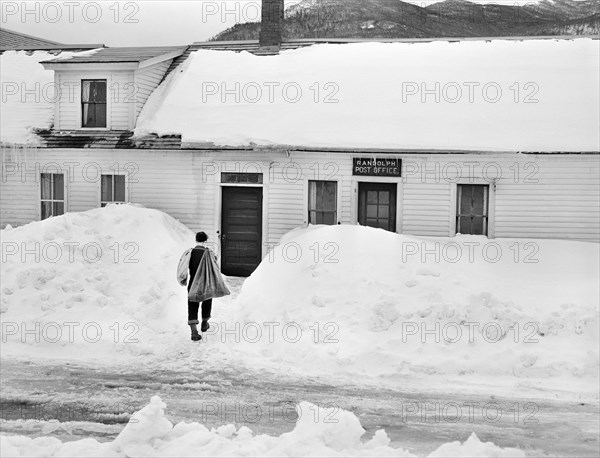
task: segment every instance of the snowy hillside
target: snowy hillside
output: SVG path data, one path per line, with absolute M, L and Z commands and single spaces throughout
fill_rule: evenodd
M 598 35 L 600 7 L 596 0 L 518 0 L 495 2 L 491 0 L 406 0 L 286 0 L 286 17 L 283 34 L 285 40 L 320 38 L 388 38 L 466 37 L 531 36 L 558 35 L 561 31 L 572 29 L 574 35 Z M 258 39 L 261 26 L 259 22 L 246 22 L 237 24 L 218 34 L 214 39 L 225 41 Z

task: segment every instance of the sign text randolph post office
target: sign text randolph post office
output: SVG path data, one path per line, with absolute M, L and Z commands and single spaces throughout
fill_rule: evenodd
M 353 175 L 358 176 L 370 176 L 393 177 L 401 177 L 401 173 L 402 163 L 401 159 L 391 158 L 382 158 L 373 157 L 369 158 L 353 158 Z

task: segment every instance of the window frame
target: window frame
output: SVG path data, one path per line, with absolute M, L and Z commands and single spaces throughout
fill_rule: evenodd
M 387 188 L 390 190 L 390 199 L 387 204 L 382 204 L 388 206 L 390 211 L 387 218 L 392 226 L 388 229 L 380 228 L 392 233 L 399 233 L 399 215 L 401 215 L 401 190 L 399 181 L 382 180 L 372 181 L 361 180 L 356 183 L 355 194 L 356 192 L 356 223 L 360 225 L 364 224 L 364 227 L 378 227 L 376 226 L 367 226 L 368 219 L 373 219 L 380 220 L 379 213 L 380 205 L 378 200 L 377 207 L 378 216 L 374 218 L 368 216 L 368 209 L 369 205 L 368 198 L 368 192 L 377 191 L 377 197 L 379 200 L 379 193 Z M 369 186 L 374 189 L 368 190 L 364 189 Z M 364 219 L 362 216 L 364 213 Z
M 106 173 L 102 172 L 100 176 L 99 183 L 99 204 L 100 208 L 104 208 L 109 204 L 123 204 L 130 203 L 129 194 L 129 190 L 128 175 L 125 173 Z M 114 200 L 115 193 L 115 183 L 114 176 L 124 176 L 124 201 L 115 201 L 115 200 L 108 201 L 102 200 L 102 189 L 103 177 L 108 176 L 113 177 L 112 182 L 112 196 Z
M 110 100 L 109 93 L 109 83 L 108 78 L 98 77 L 92 77 L 90 76 L 85 78 L 81 78 L 80 83 L 79 99 L 80 113 L 80 129 L 97 130 L 108 130 L 110 127 L 110 121 L 109 116 L 110 112 L 109 101 Z M 106 86 L 106 99 L 104 103 L 105 109 L 105 126 L 88 126 L 84 125 L 84 104 L 90 104 L 90 102 L 83 102 L 83 94 L 84 82 L 90 82 L 92 81 L 103 81 Z M 99 103 L 93 102 L 94 106 Z
M 307 180 L 307 188 L 306 197 L 307 195 L 306 207 L 307 225 L 337 225 L 340 223 L 339 214 L 339 201 L 340 197 L 339 186 L 339 180 Z M 320 211 L 315 209 L 311 209 L 311 183 L 331 183 L 335 184 L 335 194 L 334 198 L 335 206 L 335 210 L 331 211 Z M 313 222 L 311 220 L 311 216 L 312 212 L 324 214 L 334 213 L 334 223 L 330 224 Z
M 467 234 L 460 232 L 461 235 L 480 235 L 491 238 L 491 207 L 493 191 L 493 186 L 488 183 L 456 183 L 455 203 L 454 228 L 454 236 L 458 235 L 460 226 L 459 222 L 460 218 L 469 215 L 461 214 L 461 201 L 462 187 L 468 186 L 471 187 L 477 186 L 484 188 L 484 201 L 482 217 L 484 222 L 483 227 L 483 234 Z
M 38 211 L 38 219 L 41 221 L 52 217 L 64 215 L 68 212 L 67 203 L 67 182 L 68 184 L 67 175 L 65 172 L 41 172 L 39 175 L 39 181 L 38 196 L 39 200 Z M 54 175 L 62 175 L 63 179 L 63 198 L 62 200 L 54 198 Z M 50 187 L 51 193 L 51 199 L 46 199 L 42 198 L 43 182 L 42 175 L 50 175 L 51 177 Z M 43 214 L 43 202 L 49 202 L 52 204 L 51 208 L 52 214 L 46 218 L 42 218 Z M 60 215 L 54 215 L 54 203 L 63 203 L 63 213 Z

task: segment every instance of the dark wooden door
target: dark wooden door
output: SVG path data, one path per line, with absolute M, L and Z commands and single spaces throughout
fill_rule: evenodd
M 221 267 L 223 274 L 231 276 L 249 276 L 261 262 L 262 244 L 262 203 L 263 195 L 262 188 L 254 187 L 222 187 L 221 249 L 222 257 Z
M 391 183 L 359 183 L 359 204 L 358 221 L 360 225 L 384 229 L 392 232 L 396 232 L 396 213 L 397 191 L 397 184 Z

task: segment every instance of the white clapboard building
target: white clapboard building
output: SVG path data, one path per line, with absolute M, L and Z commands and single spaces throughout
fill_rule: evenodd
M 357 40 L 304 40 L 281 43 L 280 14 L 266 13 L 260 42 L 208 42 L 179 47 L 118 48 L 89 47 L 3 47 L 1 58 L 3 94 L 1 120 L 2 160 L 1 225 L 18 226 L 68 212 L 84 211 L 112 203 L 129 202 L 164 211 L 193 229 L 206 231 L 219 245 L 224 273 L 248 275 L 286 231 L 311 224 L 362 224 L 404 234 L 447 237 L 462 233 L 498 238 L 547 238 L 600 241 L 599 41 L 588 38 L 363 41 Z M 280 8 L 279 0 L 264 2 L 264 8 Z

